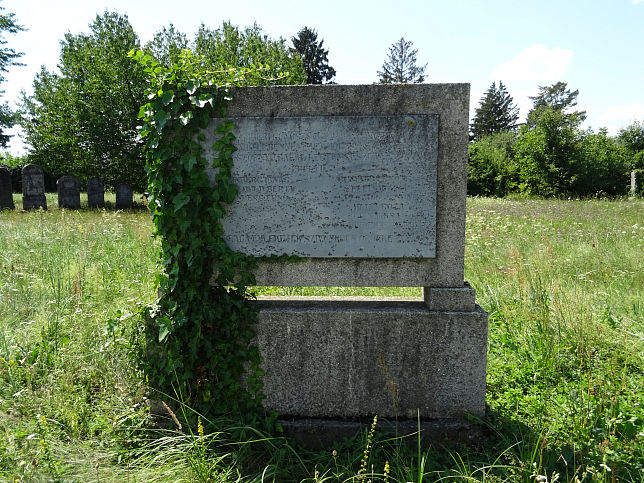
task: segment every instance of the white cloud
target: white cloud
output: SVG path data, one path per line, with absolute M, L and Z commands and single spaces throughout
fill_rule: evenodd
M 566 73 L 573 56 L 573 51 L 559 48 L 548 49 L 542 45 L 538 44 L 524 50 L 517 56 L 505 63 L 499 65 L 490 76 L 491 79 L 500 79 L 504 81 L 515 80 L 536 81 L 536 82 L 561 80 L 562 76 Z
M 632 0 L 633 2 L 633 4 L 637 4 L 642 3 L 642 0 Z
M 611 134 L 616 134 L 618 130 L 629 125 L 636 120 L 644 120 L 644 104 L 634 103 L 636 104 L 629 104 L 612 106 L 599 115 L 597 117 L 598 124 L 597 127 L 606 127 Z

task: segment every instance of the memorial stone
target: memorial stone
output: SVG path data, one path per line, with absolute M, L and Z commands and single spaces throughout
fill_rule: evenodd
M 61 208 L 80 209 L 80 189 L 78 181 L 74 176 L 66 175 L 59 178 L 57 182 L 58 206 Z
M 93 208 L 100 208 L 104 207 L 104 186 L 100 178 L 89 178 L 87 184 L 88 207 Z
M 7 209 L 14 209 L 13 195 L 12 186 L 11 173 L 9 169 L 4 166 L 0 166 L 0 210 Z
M 222 222 L 224 238 L 233 249 L 254 255 L 288 254 L 304 257 L 297 263 L 260 263 L 255 273 L 258 285 L 351 286 L 423 286 L 423 298 L 399 300 L 380 298 L 260 298 L 256 341 L 263 359 L 264 407 L 277 412 L 288 431 L 312 431 L 370 421 L 371 416 L 403 420 L 443 421 L 443 429 L 465 422 L 466 414 L 485 415 L 487 315 L 476 303 L 474 289 L 464 282 L 465 215 L 469 105 L 469 84 L 251 87 L 233 89 L 228 114 L 235 125 L 236 148 L 231 176 L 239 191 Z M 205 133 L 204 150 L 211 158 L 218 118 Z
M 129 185 L 125 184 L 120 184 L 116 186 L 116 209 L 129 209 L 133 207 L 133 190 Z
M 44 174 L 42 170 L 39 166 L 33 164 L 29 164 L 23 167 L 22 172 L 23 204 L 23 209 L 26 210 L 36 209 L 40 208 L 47 209 L 47 203 L 44 190 Z

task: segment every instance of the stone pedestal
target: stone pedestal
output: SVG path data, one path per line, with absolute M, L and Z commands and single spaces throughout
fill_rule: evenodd
M 468 414 L 483 416 L 485 411 L 485 394 L 487 313 L 475 305 L 469 308 L 433 311 L 422 301 L 411 300 L 294 298 L 286 300 L 282 298 L 261 298 L 256 302 L 260 307 L 257 342 L 263 358 L 265 407 L 285 417 L 368 420 L 377 414 L 380 418 L 417 420 L 419 412 L 421 419 L 462 419 Z

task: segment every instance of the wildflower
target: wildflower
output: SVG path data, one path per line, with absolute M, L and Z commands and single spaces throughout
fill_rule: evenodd
M 606 472 L 612 472 L 612 469 L 604 463 L 601 463 L 599 466 L 604 468 Z
M 82 225 L 78 225 L 78 230 L 81 231 L 82 231 L 83 228 Z
M 204 428 L 200 417 L 198 420 L 198 433 L 200 438 L 203 438 L 204 434 Z
M 548 479 L 547 476 L 543 475 L 537 475 L 535 481 L 535 482 L 540 483 L 548 483 Z

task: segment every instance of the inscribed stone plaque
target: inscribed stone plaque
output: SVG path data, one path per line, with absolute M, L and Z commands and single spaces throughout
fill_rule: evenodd
M 313 258 L 433 258 L 436 253 L 436 206 L 438 139 L 438 114 L 418 115 L 323 116 L 277 118 L 261 117 L 233 118 L 236 137 L 232 180 L 240 190 L 223 221 L 224 237 L 231 249 L 253 255 L 290 254 Z
M 40 208 L 47 209 L 47 204 L 45 194 L 44 174 L 42 170 L 39 166 L 32 164 L 28 164 L 23 167 L 22 172 L 23 204 L 23 209 L 26 210 L 36 209 Z
M 88 206 L 91 208 L 102 208 L 104 205 L 104 186 L 100 178 L 89 178 L 87 182 L 87 186 Z

